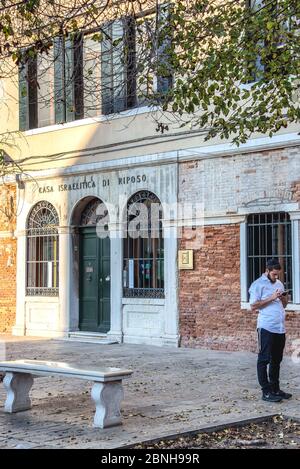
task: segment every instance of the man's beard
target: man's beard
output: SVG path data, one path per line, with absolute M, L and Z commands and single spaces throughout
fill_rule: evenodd
M 278 279 L 273 280 L 268 273 L 268 278 L 271 282 L 272 283 L 276 283 L 276 280 Z

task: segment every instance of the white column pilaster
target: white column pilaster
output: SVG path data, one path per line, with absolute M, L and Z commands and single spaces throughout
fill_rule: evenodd
M 25 231 L 15 233 L 17 234 L 17 259 L 16 280 L 17 286 L 16 309 L 16 322 L 12 330 L 13 335 L 20 336 L 24 336 L 26 333 L 26 308 L 25 301 L 26 279 L 26 235 Z
M 110 330 L 107 335 L 113 340 L 120 342 L 122 342 L 123 338 L 122 309 L 122 281 L 123 259 L 123 246 L 122 229 L 119 224 L 110 224 L 109 233 L 110 231 L 111 255 L 111 306 L 111 325 Z
M 70 286 L 71 272 L 71 249 L 72 245 L 71 234 L 71 229 L 68 227 L 60 227 L 59 230 L 59 294 L 60 306 L 59 323 L 57 324 L 57 328 L 59 332 L 66 336 L 70 330 L 70 325 L 71 321 L 70 314 L 70 298 L 71 290 Z
M 241 296 L 241 302 L 247 303 L 248 301 L 247 275 L 247 226 L 246 222 L 242 222 L 241 224 L 240 222 L 240 274 Z
M 293 304 L 300 304 L 300 214 L 298 214 L 299 219 L 292 219 L 292 248 L 293 260 L 292 264 L 293 266 Z
M 179 340 L 178 300 L 178 277 L 177 256 L 178 242 L 177 235 L 178 229 L 173 222 L 164 222 L 164 253 L 165 251 L 164 264 L 165 290 L 165 319 L 164 323 L 165 327 L 163 341 L 164 345 L 169 345 L 178 346 Z

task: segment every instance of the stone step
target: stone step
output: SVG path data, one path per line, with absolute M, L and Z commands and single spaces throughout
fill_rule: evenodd
M 115 340 L 110 338 L 105 334 L 102 334 L 90 332 L 70 332 L 68 335 L 68 341 L 81 342 L 88 343 L 101 344 L 106 345 L 119 343 Z

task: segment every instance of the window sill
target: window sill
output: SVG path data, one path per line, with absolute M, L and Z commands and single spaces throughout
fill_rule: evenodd
M 135 108 L 115 114 L 106 115 L 102 115 L 98 117 L 82 118 L 84 119 L 74 120 L 75 121 L 59 124 L 55 124 L 43 127 L 28 130 L 24 131 L 24 136 L 31 136 L 46 133 L 52 132 L 65 129 L 80 127 L 81 126 L 94 124 L 96 123 L 110 121 L 126 117 L 133 117 L 137 115 L 144 114 L 156 109 L 148 106 L 142 106 L 144 107 Z
M 55 303 L 59 303 L 59 296 L 31 296 L 25 295 L 25 302 L 43 303 L 47 303 L 51 302 Z
M 292 311 L 300 312 L 300 304 L 288 303 L 287 307 L 285 309 L 286 312 L 290 312 L 288 311 L 294 312 Z M 245 309 L 250 311 L 251 310 L 250 303 L 245 302 L 241 302 L 241 309 Z
M 122 300 L 122 304 L 125 305 L 165 305 L 165 299 L 145 298 L 129 298 L 123 297 Z

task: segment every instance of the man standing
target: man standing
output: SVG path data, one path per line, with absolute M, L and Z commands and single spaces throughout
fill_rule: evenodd
M 258 380 L 262 390 L 262 399 L 271 402 L 279 402 L 283 399 L 289 399 L 292 395 L 281 390 L 279 384 L 280 364 L 282 360 L 285 343 L 285 308 L 288 302 L 288 294 L 284 291 L 284 287 L 279 278 L 281 267 L 277 259 L 271 259 L 267 261 L 266 270 L 262 276 L 252 283 L 249 290 L 250 296 L 251 311 L 259 311 L 257 322 L 258 339 L 259 349 L 257 364 L 257 370 Z

